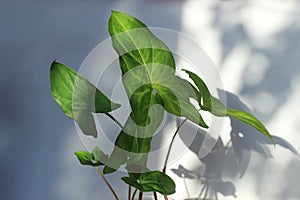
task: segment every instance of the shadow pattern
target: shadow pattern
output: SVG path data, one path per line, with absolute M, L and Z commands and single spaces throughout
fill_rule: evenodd
M 203 130 L 199 128 L 195 137 L 191 140 L 189 135 L 185 132 L 194 125 L 190 123 L 185 125 L 184 131 L 180 131 L 179 135 L 182 140 L 188 147 L 190 151 L 197 155 L 202 164 L 199 168 L 190 170 L 181 165 L 179 165 L 177 169 L 171 169 L 173 173 L 182 178 L 186 186 L 187 194 L 189 194 L 186 179 L 196 179 L 200 181 L 199 192 L 198 196 L 194 198 L 189 197 L 185 200 L 219 200 L 219 195 L 237 197 L 234 183 L 227 180 L 237 177 L 242 178 L 246 172 L 251 156 L 251 152 L 256 152 L 266 158 L 273 158 L 269 148 L 273 146 L 272 142 L 267 138 L 250 126 L 242 123 L 230 117 L 231 130 L 230 133 L 230 140 L 225 144 L 220 136 L 216 139 L 213 138 Z M 240 100 L 238 96 L 227 91 L 218 89 L 219 96 L 225 96 L 227 100 L 227 107 L 246 111 L 251 113 L 250 109 Z M 202 143 L 206 137 L 210 137 L 211 140 L 215 140 L 216 143 L 211 152 L 202 159 L 198 155 L 200 150 L 204 144 Z M 299 155 L 295 148 L 287 141 L 280 137 L 272 136 L 276 145 L 287 149 L 297 156 Z

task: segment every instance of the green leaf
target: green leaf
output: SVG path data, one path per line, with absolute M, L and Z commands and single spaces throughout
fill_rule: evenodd
M 122 177 L 122 180 L 129 185 L 136 188 L 141 191 L 144 192 L 158 192 L 163 195 L 170 195 L 174 193 L 175 193 L 175 184 L 173 180 L 170 177 L 163 173 L 159 171 L 153 171 L 149 172 L 141 173 L 138 179 L 136 179 L 136 176 Z
M 166 45 L 161 41 L 141 22 L 137 19 L 124 13 L 113 11 L 109 21 L 109 32 L 112 37 L 112 45 L 119 55 L 119 62 L 123 75 L 123 83 L 130 101 L 133 119 L 138 125 L 143 126 L 147 125 L 150 121 L 148 114 L 150 107 L 149 98 L 154 91 L 162 98 L 162 105 L 168 112 L 177 116 L 186 117 L 193 122 L 203 127 L 208 128 L 197 110 L 189 100 L 190 96 L 193 92 L 193 89 L 188 82 L 175 75 L 175 62 L 172 54 Z M 149 85 L 146 91 L 135 91 L 144 85 Z
M 75 153 L 75 154 L 77 158 L 82 165 L 87 165 L 94 166 L 95 162 L 94 164 L 94 159 L 92 154 L 90 152 L 84 151 L 78 151 L 76 152 Z
M 255 117 L 249 113 L 248 113 L 244 111 L 239 110 L 227 109 L 227 116 L 229 116 L 233 117 L 238 120 L 247 124 L 250 125 L 256 129 L 260 132 L 267 136 L 267 137 L 273 141 L 272 137 L 268 131 L 262 123 Z
M 249 113 L 239 110 L 235 110 L 227 108 L 226 107 L 220 100 L 212 96 L 209 91 L 206 85 L 202 79 L 195 74 L 187 70 L 184 70 L 190 77 L 198 88 L 200 96 L 202 97 L 203 103 L 202 107 L 201 108 L 206 111 L 208 111 L 217 116 L 222 117 L 228 116 L 236 119 L 253 127 L 266 136 L 272 141 L 273 141 L 271 134 L 269 132 L 261 122 L 255 117 Z M 201 102 L 198 103 L 201 105 Z
M 143 167 L 147 158 L 148 153 L 150 150 L 152 137 L 162 121 L 164 112 L 162 106 L 159 105 L 161 99 L 156 93 L 152 93 L 150 100 L 149 118 L 151 119 L 149 124 L 145 127 L 137 125 L 132 119 L 133 117 L 133 113 L 129 116 L 124 126 L 124 129 L 121 131 L 116 140 L 114 149 L 103 170 L 104 174 L 112 173 L 118 169 L 121 165 L 126 163 L 129 165 L 135 164 Z
M 104 165 L 104 164 L 107 160 L 108 156 L 103 153 L 99 148 L 100 147 L 96 147 L 92 150 L 94 151 L 91 153 L 87 151 L 78 151 L 74 153 L 81 164 L 84 165 L 95 166 L 99 166 Z
M 106 163 L 108 159 L 108 156 L 105 154 L 103 152 L 97 145 L 93 150 L 92 153 L 94 160 L 98 162 L 102 165 L 104 165 L 104 163 Z
M 75 152 L 75 154 L 77 158 L 82 165 L 97 166 L 101 165 L 101 163 L 94 159 L 93 155 L 89 152 L 85 151 L 79 151 Z
M 211 96 L 208 88 L 203 80 L 195 74 L 187 70 L 183 69 L 184 73 L 185 71 L 193 81 L 199 90 L 200 99 L 201 97 L 203 100 L 203 102 L 200 101 L 200 106 L 202 107 L 211 108 Z
M 146 26 L 146 25 L 137 19 L 127 14 L 120 12 L 112 11 L 109 21 L 108 26 L 108 30 L 112 38 L 112 43 L 114 48 L 120 56 L 120 66 L 124 74 L 131 69 L 137 66 L 148 64 L 157 63 L 171 67 L 175 70 L 175 62 L 171 52 L 166 45 L 155 36 Z
M 121 179 L 127 184 L 139 190 L 140 191 L 142 191 L 143 190 L 141 186 L 138 182 L 137 179 L 136 179 L 132 177 L 122 177 Z
M 51 90 L 53 98 L 62 109 L 67 116 L 75 120 L 78 124 L 82 131 L 87 135 L 97 136 L 96 126 L 94 120 L 92 113 L 106 113 L 118 108 L 120 105 L 112 102 L 92 84 L 86 79 L 70 68 L 63 64 L 54 61 L 51 66 L 50 73 Z
M 122 80 L 129 99 L 132 111 L 124 127 L 117 138 L 115 143 L 115 147 L 104 169 L 104 173 L 112 173 L 124 163 L 128 165 L 134 164 L 143 166 L 150 150 L 152 137 L 155 132 L 161 123 L 164 111 L 162 107 L 167 111 L 177 116 L 186 117 L 200 126 L 207 127 L 201 116 L 194 106 L 191 104 L 189 99 L 194 90 L 187 81 L 175 76 L 175 64 L 173 56 L 167 46 L 156 37 L 152 33 L 144 24 L 135 18 L 124 13 L 113 11 L 109 21 L 109 32 L 112 37 L 112 42 L 113 46 L 119 55 L 119 63 L 123 74 Z

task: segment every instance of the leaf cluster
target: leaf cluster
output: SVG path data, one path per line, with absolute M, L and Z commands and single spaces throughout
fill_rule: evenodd
M 152 137 L 162 122 L 164 112 L 188 119 L 197 126 L 204 128 L 208 128 L 199 111 L 191 102 L 191 98 L 197 101 L 201 109 L 219 117 L 233 117 L 242 122 L 250 125 L 271 139 L 271 135 L 262 123 L 252 115 L 244 111 L 227 108 L 221 101 L 211 95 L 204 81 L 198 76 L 190 71 L 184 70 L 189 76 L 190 80 L 183 79 L 175 74 L 176 70 L 175 62 L 172 53 L 164 43 L 160 40 L 139 20 L 125 13 L 113 11 L 109 19 L 108 30 L 112 38 L 112 45 L 119 56 L 119 63 L 122 74 L 122 82 L 126 91 L 131 108 L 131 112 L 116 140 L 114 149 L 111 155 L 105 155 L 97 146 L 91 153 L 87 151 L 79 151 L 75 154 L 82 165 L 99 166 L 104 165 L 103 172 L 107 174 L 115 172 L 121 165 L 125 165 L 129 175 L 121 179 L 129 185 L 143 192 L 158 192 L 164 195 L 169 195 L 175 193 L 175 183 L 171 178 L 162 172 L 148 170 L 146 164 L 151 145 Z M 101 113 L 106 114 L 122 106 L 112 101 L 85 78 L 64 64 L 54 61 L 51 66 L 50 77 L 52 96 L 67 116 L 75 120 L 84 134 L 97 137 L 97 131 L 92 113 Z

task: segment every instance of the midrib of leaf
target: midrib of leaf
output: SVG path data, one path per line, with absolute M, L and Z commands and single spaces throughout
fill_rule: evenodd
M 123 29 L 125 31 L 120 34 L 124 34 L 124 32 L 127 34 L 136 48 L 143 63 L 139 63 L 144 65 L 149 64 L 153 65 L 152 64 L 152 62 L 148 63 L 147 64 L 143 56 L 143 55 L 137 45 L 135 41 L 132 37 L 127 31 L 128 31 L 122 22 L 117 16 L 116 18 L 117 20 Z M 154 61 L 154 48 L 143 48 L 146 49 L 151 49 L 151 61 Z M 146 69 L 151 83 L 152 79 L 151 81 L 152 74 L 152 70 L 150 73 L 147 67 Z M 120 42 L 119 42 L 126 51 L 126 52 L 130 51 Z M 153 46 L 153 42 L 151 38 L 148 40 L 151 44 L 151 46 Z M 143 29 L 147 29 L 147 27 L 143 27 L 145 28 L 138 28 L 139 30 Z M 130 19 L 133 23 L 134 21 Z M 123 60 L 123 61 L 127 62 L 124 60 Z M 128 65 L 128 63 L 125 64 Z M 140 78 L 138 77 L 137 77 L 138 79 Z M 141 78 L 140 80 L 142 80 Z
M 74 85 L 72 86 L 67 84 L 63 84 L 65 85 L 63 86 L 67 88 L 69 93 L 73 94 L 75 87 L 74 89 L 75 82 L 76 84 L 76 79 L 80 80 L 80 78 L 84 78 L 79 75 L 80 74 L 73 73 L 73 71 L 69 71 L 62 69 L 59 70 L 66 72 L 65 75 L 69 76 L 68 77 Z M 74 113 L 76 110 L 76 106 L 75 108 L 73 107 L 74 103 L 73 104 L 72 100 L 68 100 L 68 99 L 64 94 L 59 96 L 61 97 L 67 100 L 67 101 L 72 103 L 72 108 Z M 76 96 L 77 101 L 78 101 L 77 103 L 81 101 L 83 102 L 87 99 L 84 99 L 84 97 L 80 95 L 81 96 Z M 58 74 L 61 80 L 63 80 L 66 78 L 62 76 L 62 73 L 60 73 Z M 86 83 L 87 85 L 90 83 Z M 74 97 L 73 95 L 73 99 L 74 101 Z M 73 115 L 72 113 L 71 116 Z M 66 93 L 65 95 L 67 95 Z
M 146 63 L 140 51 L 140 50 L 134 40 L 131 36 L 132 35 L 128 34 L 127 30 L 122 22 L 122 20 L 121 22 L 117 16 L 116 18 L 117 20 L 124 30 L 125 31 L 120 34 L 126 33 L 129 37 L 138 51 L 143 63 L 141 63 L 145 65 Z M 125 46 L 125 49 L 123 45 L 121 46 L 126 50 L 128 50 Z M 120 41 L 119 43 L 121 44 Z M 129 51 L 125 51 L 127 52 Z
M 71 72 L 73 71 L 67 71 L 63 69 L 59 69 L 62 71 L 66 72 L 66 74 L 70 80 L 74 83 L 75 81 L 75 77 L 74 79 L 70 74 L 74 75 L 74 77 L 77 75 Z M 70 86 L 69 86 L 66 84 L 63 85 L 65 86 L 70 90 L 68 91 L 73 91 L 74 89 L 74 87 Z M 61 80 L 64 80 L 65 78 L 65 76 L 64 78 L 60 72 L 59 74 L 58 74 Z

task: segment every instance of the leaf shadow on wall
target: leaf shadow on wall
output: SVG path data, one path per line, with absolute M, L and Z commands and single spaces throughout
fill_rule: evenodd
M 186 179 L 198 179 L 200 182 L 198 195 L 194 198 L 189 197 L 185 200 L 218 200 L 219 195 L 237 197 L 235 184 L 229 180 L 237 177 L 241 178 L 245 175 L 251 156 L 252 152 L 256 152 L 266 158 L 273 158 L 269 148 L 273 146 L 272 142 L 266 137 L 247 124 L 244 124 L 230 117 L 231 130 L 230 133 L 230 140 L 225 144 L 220 136 L 216 139 L 212 138 L 207 132 L 199 128 L 195 137 L 191 140 L 190 135 L 186 133 L 189 129 L 193 129 L 193 123 L 186 123 L 184 128 L 179 131 L 179 135 L 183 142 L 188 146 L 189 150 L 196 154 L 202 165 L 195 169 L 187 169 L 180 164 L 177 169 L 171 169 L 176 175 L 182 178 L 185 184 L 187 184 Z M 227 107 L 246 111 L 251 113 L 250 109 L 234 94 L 223 90 L 218 90 L 220 96 L 225 95 L 227 102 Z M 299 156 L 298 152 L 295 149 L 290 143 L 282 138 L 275 136 L 273 136 L 274 143 L 278 146 L 280 146 L 289 150 L 295 155 Z M 215 140 L 215 145 L 207 156 L 203 157 L 199 157 L 199 153 L 204 144 L 203 143 L 208 136 L 210 140 Z M 186 194 L 190 194 L 188 190 Z

